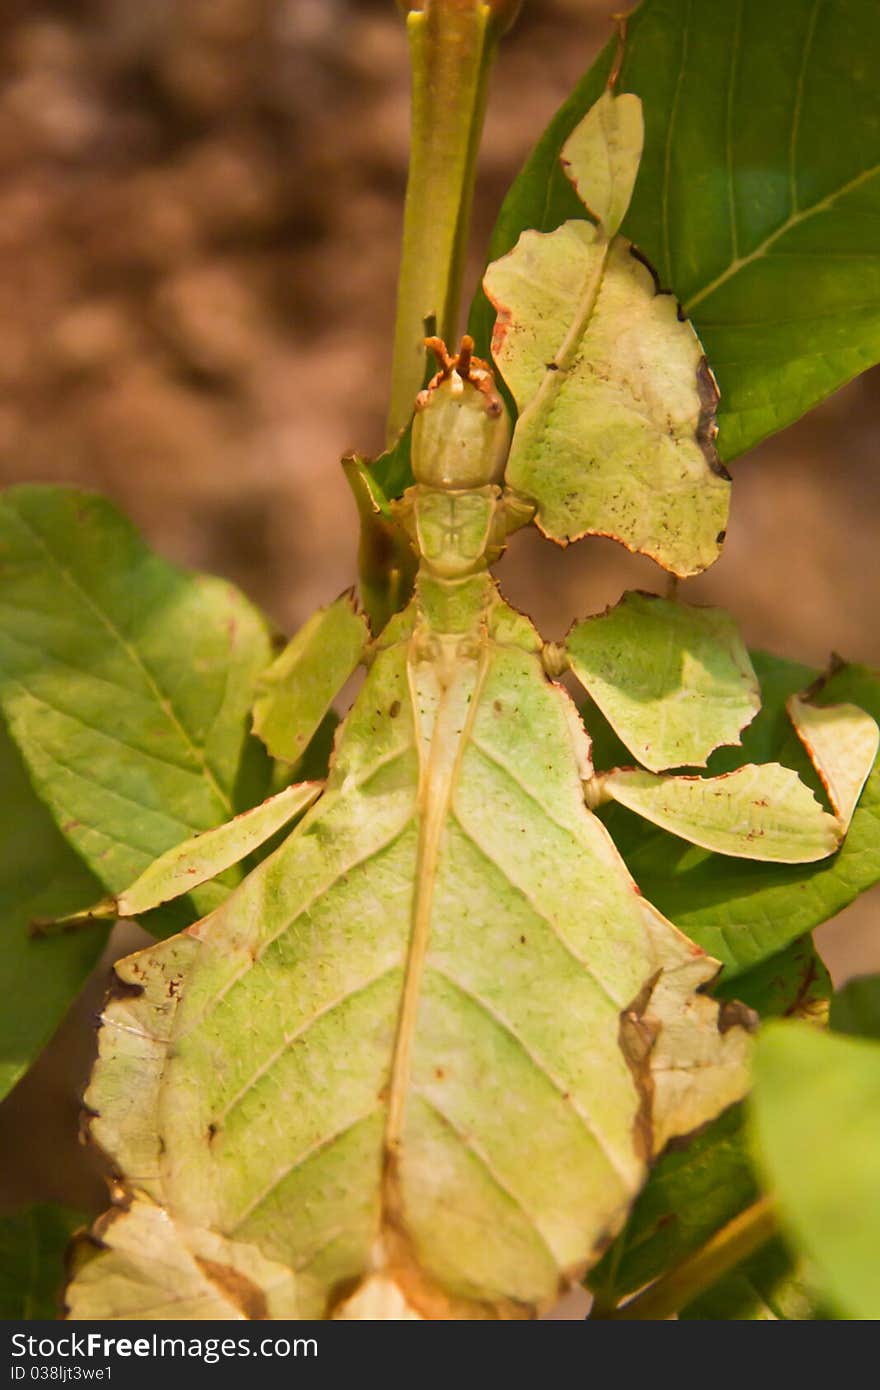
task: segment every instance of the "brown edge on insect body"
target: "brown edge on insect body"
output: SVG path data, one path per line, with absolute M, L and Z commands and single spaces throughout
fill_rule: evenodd
M 698 362 L 695 379 L 700 408 L 695 431 L 695 438 L 711 471 L 726 481 L 731 481 L 731 475 L 720 459 L 715 442 L 718 434 L 717 410 L 720 399 L 720 388 L 704 352 Z M 699 337 L 694 326 L 674 292 L 663 287 L 658 273 L 648 258 L 633 242 L 629 246 L 630 255 L 648 271 L 653 281 L 655 297 L 669 297 L 675 300 L 678 321 L 682 323 L 689 323 L 699 342 Z
M 633 1144 L 638 1158 L 647 1165 L 651 1165 L 653 1153 L 653 1114 L 654 1086 L 650 1063 L 651 1054 L 659 1036 L 661 1025 L 645 1017 L 655 988 L 662 972 L 658 969 L 644 984 L 634 999 L 620 1014 L 618 1039 L 621 1052 L 633 1078 L 638 1098 L 638 1105 L 633 1122 Z
M 651 998 L 663 970 L 658 970 L 644 985 L 634 1000 L 620 1015 L 619 1044 L 625 1060 L 631 1071 L 640 1099 L 640 1105 L 634 1121 L 634 1138 L 636 1151 L 650 1171 L 663 1152 L 684 1147 L 717 1119 L 717 1115 L 684 1134 L 671 1136 L 660 1152 L 653 1153 L 653 1119 L 652 1114 L 654 1087 L 650 1063 L 651 1054 L 662 1029 L 662 1024 L 649 1017 Z M 718 1032 L 722 1036 L 733 1028 L 740 1027 L 749 1034 L 755 1033 L 760 1025 L 760 1016 L 748 1006 L 737 1000 L 715 1000 L 711 992 L 718 981 L 723 969 L 720 963 L 714 975 L 699 986 L 697 993 L 713 999 L 718 1008 L 716 1024 Z M 690 943 L 695 955 L 705 956 L 706 952 L 695 943 Z
M 217 1288 L 225 1299 L 240 1310 L 246 1320 L 269 1320 L 268 1303 L 265 1292 L 235 1268 L 201 1256 L 190 1251 L 193 1260 L 207 1280 Z

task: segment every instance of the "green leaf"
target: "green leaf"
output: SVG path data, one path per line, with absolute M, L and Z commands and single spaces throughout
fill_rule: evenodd
M 0 995 L 4 1001 L 0 1014 L 0 1096 L 12 1087 L 48 1041 L 96 961 L 107 937 L 107 927 L 97 926 L 48 941 L 34 940 L 27 932 L 32 917 L 56 915 L 86 906 L 100 892 L 100 885 L 63 838 L 49 812 L 34 793 L 18 753 L 0 721 L 0 781 L 4 790 L 0 805 Z
M 687 1144 L 683 1150 L 671 1150 L 661 1157 L 634 1208 L 628 1224 L 589 1277 L 589 1286 L 603 1303 L 616 1303 L 662 1274 L 698 1249 L 718 1230 L 756 1199 L 759 1190 L 749 1161 L 741 1106 L 733 1106 Z
M 101 1230 L 139 1262 L 146 1289 L 173 1226 L 181 1260 L 205 1238 L 250 1247 L 295 1275 L 298 1316 L 366 1315 L 378 1292 L 431 1317 L 523 1315 L 549 1304 L 623 1222 L 653 1155 L 676 1134 L 689 1133 L 743 1093 L 749 1038 L 700 991 L 716 970 L 639 895 L 581 791 L 587 745 L 567 696 L 544 675 L 540 640 L 528 621 L 503 605 L 483 572 L 448 590 L 422 573 L 416 602 L 383 633 L 361 691 L 341 730 L 326 792 L 275 853 L 256 868 L 225 904 L 193 928 L 117 965 L 120 987 L 104 1014 L 100 1057 L 87 1094 L 92 1133 L 124 1179 L 152 1204 L 152 1235 L 134 1238 L 131 1214 L 117 1213 Z M 82 1316 L 118 1316 L 118 1264 L 99 1255 L 90 1265 L 88 1302 L 78 1279 L 70 1296 Z M 454 620 L 455 661 L 444 638 L 443 618 Z
M 762 1168 L 775 1193 L 781 1220 L 792 1241 L 809 1259 L 819 1287 L 843 1317 L 875 1321 L 880 1315 L 880 1264 L 876 1258 L 880 1239 L 880 1215 L 876 1198 L 880 1177 L 880 1043 L 823 1032 L 800 1023 L 769 1023 L 759 1039 L 755 1057 L 752 1112 L 756 1150 Z
M 399 497 L 413 482 L 410 456 L 412 429 L 411 424 L 392 449 L 372 462 L 355 454 L 342 459 L 343 472 L 352 490 L 360 521 L 360 536 L 358 559 L 360 597 L 374 634 L 380 633 L 394 613 L 403 608 L 411 595 L 416 563 L 408 538 L 393 519 L 389 500 Z
M 645 146 L 639 178 L 623 230 L 650 260 L 693 322 L 721 387 L 719 449 L 730 460 L 793 420 L 880 357 L 880 263 L 875 223 L 880 212 L 880 11 L 872 0 L 775 0 L 718 0 L 706 7 L 689 0 L 648 0 L 629 18 L 626 49 L 616 90 L 640 95 L 645 111 Z M 605 85 L 616 45 L 612 41 L 556 116 L 506 199 L 490 245 L 490 261 L 509 251 L 526 227 L 550 231 L 579 212 L 558 160 L 565 142 Z M 492 313 L 477 299 L 471 320 L 479 351 L 487 349 Z
M 880 1040 L 880 974 L 852 979 L 832 998 L 828 1024 L 836 1032 Z
M 603 817 L 637 882 L 648 897 L 688 935 L 725 964 L 727 980 L 783 949 L 786 945 L 827 920 L 880 879 L 880 768 L 874 766 L 841 849 L 833 857 L 811 865 L 791 866 L 751 862 L 698 849 L 669 834 L 646 826 L 636 817 L 616 807 Z M 779 760 L 816 788 L 820 785 L 784 711 L 787 698 L 809 683 L 814 673 L 799 665 L 757 653 L 752 656 L 762 688 L 763 710 L 744 733 L 742 750 L 721 749 L 710 758 L 709 772 L 721 774 L 746 758 L 756 762 Z M 833 673 L 812 698 L 820 704 L 851 703 L 880 719 L 880 683 L 870 670 L 847 664 Z
M 335 697 L 361 661 L 369 636 L 369 628 L 365 618 L 356 610 L 352 593 L 348 591 L 332 604 L 312 615 L 259 680 L 253 715 L 253 728 L 275 758 L 294 763 L 301 758 Z
M 727 522 L 730 478 L 719 465 L 713 442 L 717 392 L 700 345 L 689 324 L 679 318 L 675 299 L 659 293 L 651 272 L 621 237 L 609 241 L 587 220 L 569 220 L 551 234 L 524 232 L 513 252 L 489 265 L 483 282 L 498 314 L 491 350 L 520 411 L 504 476 L 510 486 L 537 503 L 536 524 L 545 535 L 564 543 L 590 534 L 609 535 L 683 577 L 699 572 L 717 557 Z
M 730 1274 L 678 1312 L 679 1320 L 826 1320 L 829 1315 L 822 1310 L 820 1301 L 812 1287 L 805 1262 L 793 1255 L 782 1240 L 773 1240 Z
M 795 773 L 777 763 L 759 765 L 749 764 L 719 777 L 665 776 L 639 770 L 620 769 L 604 775 L 601 786 L 615 800 L 658 826 L 703 847 L 727 856 L 787 863 L 807 863 L 826 857 L 838 848 L 844 831 L 837 819 L 821 809 L 814 796 Z
M 764 1018 L 778 1016 L 795 1017 L 822 1025 L 827 1022 L 833 987 L 829 973 L 808 934 L 792 943 L 777 954 L 769 957 L 751 969 L 729 980 L 725 971 L 713 990 L 714 997 L 728 1001 L 741 1001 Z
M 35 787 L 69 841 L 111 893 L 127 887 L 160 854 L 196 832 L 213 827 L 260 800 L 268 788 L 270 768 L 263 748 L 247 731 L 256 678 L 271 656 L 265 621 L 231 584 L 208 577 L 181 573 L 154 554 L 108 501 L 64 488 L 20 487 L 8 491 L 0 502 L 0 703 Z M 222 900 L 227 889 L 213 882 L 192 894 L 196 912 L 205 912 Z
M 720 744 L 739 743 L 742 728 L 752 720 L 760 707 L 759 687 L 749 657 L 731 617 L 721 610 L 674 603 L 650 594 L 630 592 L 604 614 L 575 624 L 565 644 L 576 675 L 622 741 L 645 767 L 655 772 L 682 766 L 705 766 L 709 754 Z
M 385 501 L 400 497 L 403 493 L 414 481 L 411 464 L 412 419 L 394 444 L 385 452 L 367 465 L 369 475 L 375 480 Z
M 0 1320 L 49 1320 L 59 1317 L 61 1290 L 64 1278 L 63 1255 L 74 1229 L 84 1223 L 81 1215 L 56 1205 L 42 1204 L 0 1218 Z

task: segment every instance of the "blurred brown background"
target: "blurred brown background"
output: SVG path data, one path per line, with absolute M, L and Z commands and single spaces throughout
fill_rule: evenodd
M 337 460 L 347 448 L 381 448 L 407 152 L 408 78 L 404 30 L 391 0 L 8 0 L 0 24 L 0 482 L 59 481 L 95 487 L 116 499 L 164 554 L 184 564 L 229 575 L 288 630 L 353 580 L 357 521 Z M 725 555 L 709 574 L 687 586 L 687 596 L 732 610 L 750 643 L 820 665 L 833 649 L 852 659 L 880 663 L 877 563 L 880 377 L 874 372 L 842 391 L 805 420 L 735 465 L 733 515 Z M 622 0 L 526 0 L 521 20 L 502 48 L 493 87 L 477 194 L 471 288 L 503 193 L 544 125 L 610 32 L 609 17 Z M 8 1154 L 0 1200 L 46 1195 L 82 1204 L 100 1201 L 100 1192 L 73 1135 L 103 974 L 38 1069 L 0 1109 L 0 1141 Z M 606 542 L 587 542 L 564 553 L 531 535 L 518 538 L 501 571 L 505 591 L 553 637 L 633 584 L 661 589 L 657 568 Z M 880 966 L 880 900 L 869 895 L 820 934 L 835 977 Z

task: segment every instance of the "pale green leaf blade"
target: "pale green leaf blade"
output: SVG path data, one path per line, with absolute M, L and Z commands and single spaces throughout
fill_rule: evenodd
M 880 975 L 861 976 L 849 981 L 832 999 L 829 1018 L 829 1024 L 833 1031 L 858 1036 L 867 1037 L 880 1041 Z
M 265 752 L 247 730 L 256 677 L 270 659 L 269 635 L 264 620 L 232 585 L 210 577 L 183 574 L 153 554 L 126 520 L 106 500 L 68 489 L 30 486 L 11 489 L 0 502 L 0 703 L 37 791 L 72 845 L 111 893 L 125 888 L 162 852 L 198 831 L 211 828 L 265 796 L 270 771 Z M 196 910 L 210 910 L 225 893 L 213 883 L 195 893 Z
M 39 915 L 62 914 L 85 906 L 96 898 L 101 886 L 66 842 L 47 809 L 35 795 L 19 755 L 0 720 L 0 781 L 4 790 L 0 806 L 0 996 L 4 1000 L 0 1015 L 0 1095 L 6 1095 L 50 1038 L 96 962 L 107 936 L 107 928 L 99 926 L 50 941 L 33 940 L 28 931 L 30 920 Z
M 563 168 L 581 200 L 598 222 L 605 237 L 610 240 L 617 234 L 630 204 L 641 157 L 644 137 L 644 125 L 640 99 L 629 93 L 616 95 L 607 90 L 590 109 L 563 146 L 561 157 Z
M 876 1197 L 880 1176 L 880 1043 L 822 1032 L 806 1025 L 777 1023 L 764 1030 L 756 1050 L 752 1110 L 757 1156 L 777 1199 L 781 1219 L 790 1237 L 809 1259 L 819 1286 L 843 1317 L 874 1320 L 880 1317 L 880 1217 Z
M 739 743 L 741 731 L 760 709 L 760 692 L 751 662 L 732 619 L 722 610 L 689 606 L 633 591 L 605 614 L 577 623 L 565 640 L 573 671 L 623 742 L 644 766 L 655 772 L 683 766 L 705 766 L 709 754 L 721 744 Z
M 808 863 L 825 857 L 839 848 L 843 830 L 837 820 L 822 809 L 809 789 L 793 771 L 776 763 L 760 765 L 750 764 L 717 778 L 660 775 L 621 768 L 602 778 L 603 789 L 618 802 L 661 828 L 706 849 L 729 856 L 786 863 Z
M 829 919 L 880 879 L 880 768 L 876 765 L 866 784 L 844 843 L 834 856 L 808 865 L 791 866 L 739 859 L 702 850 L 650 825 L 618 806 L 609 806 L 603 816 L 641 889 L 685 932 L 725 964 L 725 979 L 732 978 L 781 950 L 787 944 Z M 796 663 L 754 652 L 753 661 L 762 686 L 763 709 L 743 735 L 743 750 L 721 749 L 709 759 L 711 772 L 730 770 L 744 756 L 755 762 L 778 761 L 795 768 L 803 779 L 810 779 L 812 766 L 792 727 L 785 708 L 787 697 L 815 681 L 816 673 Z M 880 683 L 871 671 L 849 664 L 833 673 L 813 696 L 814 701 L 854 704 L 880 719 Z
M 505 476 L 510 485 L 537 503 L 536 522 L 545 535 L 563 543 L 590 534 L 608 535 L 682 576 L 699 572 L 716 559 L 727 523 L 730 480 L 717 461 L 713 443 L 716 390 L 700 344 L 689 324 L 679 318 L 675 298 L 658 292 L 652 273 L 621 237 L 606 245 L 589 222 L 567 222 L 550 235 L 526 231 L 513 251 L 486 270 L 485 288 L 498 313 L 491 351 L 520 409 Z
M 320 794 L 321 783 L 295 783 L 222 826 L 204 832 L 176 846 L 157 859 L 132 885 L 113 900 L 115 915 L 122 918 L 135 917 L 201 885 L 246 858 L 315 801 Z
M 720 0 L 702 7 L 679 0 L 646 0 L 628 19 L 627 41 L 618 86 L 641 97 L 645 114 L 645 143 L 639 179 L 624 229 L 657 268 L 663 284 L 679 296 L 698 333 L 721 386 L 719 449 L 728 461 L 800 416 L 839 386 L 880 359 L 880 257 L 875 228 L 880 205 L 880 13 L 872 0 L 842 0 L 818 5 L 812 0 Z M 569 135 L 602 92 L 617 46 L 614 38 L 553 120 L 506 198 L 491 242 L 489 261 L 506 254 L 527 227 L 550 231 L 578 213 L 578 201 L 562 172 L 558 158 Z M 479 351 L 488 348 L 493 314 L 479 295 L 470 320 Z
M 586 742 L 566 695 L 545 678 L 535 629 L 491 596 L 491 580 L 480 574 L 473 603 L 481 635 L 472 650 L 457 639 L 454 666 L 425 639 L 431 620 L 429 584 L 420 584 L 421 616 L 412 608 L 386 630 L 340 736 L 326 791 L 277 851 L 260 864 L 221 907 L 187 932 L 117 965 L 120 988 L 104 1013 L 100 1059 L 87 1094 L 93 1135 L 121 1173 L 179 1229 L 255 1246 L 265 1258 L 295 1271 L 300 1316 L 331 1316 L 345 1294 L 372 1296 L 374 1275 L 388 1276 L 414 1311 L 432 1317 L 525 1316 L 549 1304 L 596 1256 L 608 1232 L 621 1226 L 653 1153 L 670 1137 L 704 1123 L 747 1085 L 748 1037 L 739 1026 L 721 1027 L 717 1005 L 701 992 L 716 966 L 643 901 L 581 791 Z
M 75 1229 L 84 1223 L 80 1214 L 52 1204 L 41 1204 L 0 1217 L 0 1320 L 52 1320 L 60 1315 L 60 1297 L 64 1281 L 64 1252 Z
M 876 761 L 880 732 L 874 718 L 852 704 L 830 705 L 815 705 L 797 696 L 791 696 L 787 704 L 788 711 L 797 733 L 819 774 L 833 808 L 844 827 L 848 829 L 865 783 Z
M 314 613 L 269 668 L 261 675 L 253 711 L 253 728 L 274 757 L 293 764 L 301 757 L 335 697 L 360 662 L 369 637 L 369 628 L 363 615 L 357 612 L 352 592 L 347 591 L 331 605 Z
M 774 1240 L 710 1289 L 679 1311 L 678 1316 L 681 1320 L 824 1320 L 829 1316 L 822 1309 L 821 1303 L 812 1286 L 806 1262 L 793 1255 L 782 1240 Z

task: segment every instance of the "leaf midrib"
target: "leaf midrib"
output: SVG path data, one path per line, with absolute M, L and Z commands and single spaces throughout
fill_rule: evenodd
M 746 267 L 764 257 L 772 246 L 793 228 L 823 211 L 829 210 L 837 201 L 880 173 L 880 162 L 858 175 L 814 204 L 791 214 L 751 252 L 745 256 L 734 258 L 722 272 L 683 302 L 683 309 L 688 316 L 692 316 L 693 310 L 702 302 Z

